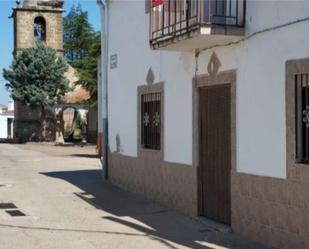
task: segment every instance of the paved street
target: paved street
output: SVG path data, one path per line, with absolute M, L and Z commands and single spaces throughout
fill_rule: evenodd
M 139 196 L 124 191 L 112 186 L 108 183 L 103 183 L 101 179 L 99 160 L 95 156 L 95 150 L 94 146 L 84 147 L 56 147 L 49 144 L 38 144 L 16 145 L 0 144 L 0 249 L 47 249 L 51 248 L 68 249 L 102 249 L 106 248 L 117 249 L 183 248 L 208 248 L 212 249 L 231 248 L 257 249 L 262 247 L 231 234 L 219 232 L 210 227 L 195 220 L 154 204 Z M 23 213 L 10 212 L 12 214 L 25 214 L 25 216 L 11 216 L 7 211 L 18 210 Z

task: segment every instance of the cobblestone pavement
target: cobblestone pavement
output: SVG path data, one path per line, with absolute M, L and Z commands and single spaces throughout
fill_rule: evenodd
M 18 145 L 0 144 L 0 249 L 47 249 L 51 248 L 68 249 L 131 249 L 173 248 L 250 249 L 266 248 L 235 235 L 219 232 L 210 227 L 195 220 L 150 202 L 139 196 L 119 189 L 101 180 L 100 162 L 95 156 L 95 146 L 78 147 L 74 146 L 56 147 L 50 144 L 34 144 Z

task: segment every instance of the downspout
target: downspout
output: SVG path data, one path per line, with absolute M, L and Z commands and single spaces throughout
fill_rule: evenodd
M 100 53 L 100 56 L 97 61 L 97 102 L 98 100 L 97 107 L 97 149 L 97 153 L 100 159 L 102 156 L 102 134 L 103 130 L 102 115 L 102 73 L 102 57 Z
M 108 74 L 108 39 L 109 41 L 108 32 L 108 22 L 109 18 L 108 9 L 109 0 L 97 0 L 97 4 L 98 4 L 100 8 L 101 18 L 101 38 L 102 58 L 101 69 L 102 75 L 101 80 L 102 78 L 102 84 L 100 96 L 101 100 L 101 109 L 102 113 L 98 115 L 100 119 L 101 118 L 100 122 L 103 127 L 102 133 L 102 137 L 101 141 L 103 141 L 101 162 L 102 164 L 102 176 L 103 180 L 108 180 L 108 147 L 109 149 L 108 140 Z

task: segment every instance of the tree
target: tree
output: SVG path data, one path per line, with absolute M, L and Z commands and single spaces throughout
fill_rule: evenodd
M 58 57 L 55 50 L 43 45 L 39 44 L 36 47 L 24 49 L 14 60 L 9 69 L 3 69 L 3 76 L 8 82 L 6 85 L 7 89 L 11 92 L 11 96 L 14 100 L 30 107 L 41 107 L 41 123 L 43 132 L 42 137 L 45 138 L 45 106 L 60 103 L 64 100 L 65 95 L 69 89 L 69 82 L 64 75 L 69 66 L 62 57 Z
M 96 107 L 97 105 L 97 78 L 98 70 L 97 63 L 99 56 L 100 58 L 101 50 L 101 36 L 100 32 L 97 32 L 94 36 L 92 40 L 88 55 L 83 58 L 72 63 L 72 66 L 77 69 L 79 79 L 76 84 L 79 84 L 90 93 L 90 98 L 87 102 L 91 108 L 92 107 Z
M 100 32 L 95 32 L 88 20 L 88 13 L 82 10 L 81 5 L 73 6 L 68 14 L 64 19 L 64 47 L 65 55 L 72 67 L 76 69 L 78 73 L 79 79 L 76 83 L 79 84 L 90 93 L 91 98 L 87 102 L 91 107 L 95 107 L 97 104 L 97 61 L 101 54 L 101 37 Z
M 64 29 L 64 46 L 65 56 L 71 64 L 77 60 L 81 59 L 89 54 L 89 51 L 91 47 L 91 40 L 92 42 L 94 32 L 92 27 L 88 20 L 88 12 L 82 10 L 80 3 L 77 7 L 74 5 L 72 6 L 70 11 L 64 19 L 63 25 Z

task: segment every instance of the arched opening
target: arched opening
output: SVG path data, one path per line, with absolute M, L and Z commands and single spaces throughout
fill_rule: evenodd
M 75 107 L 65 107 L 63 110 L 62 119 L 63 119 L 64 137 L 65 141 L 73 141 L 73 136 L 76 124 L 76 120 L 78 113 Z
M 45 19 L 41 16 L 39 16 L 34 19 L 34 37 L 36 42 L 42 42 L 46 40 L 46 23 Z
M 77 108 L 73 106 L 67 106 L 63 108 L 62 115 L 63 129 L 64 141 L 67 142 L 79 142 L 86 138 L 87 134 L 87 111 L 84 109 Z

